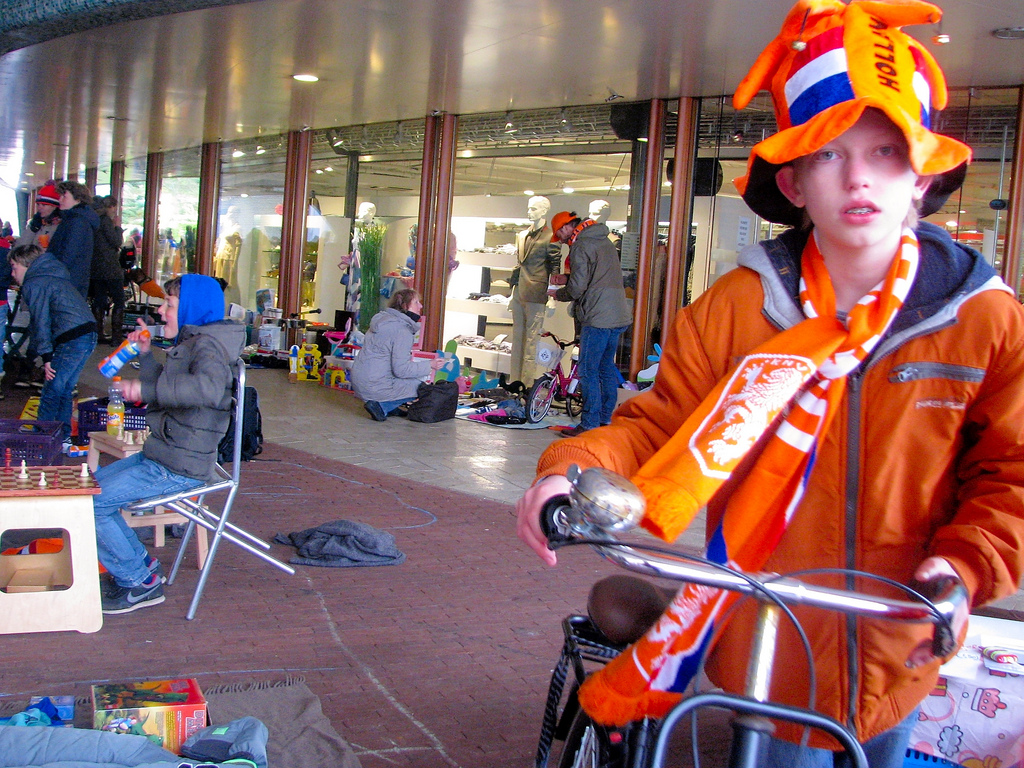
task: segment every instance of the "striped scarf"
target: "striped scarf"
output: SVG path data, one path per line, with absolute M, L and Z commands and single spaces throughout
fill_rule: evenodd
M 711 517 L 722 521 L 709 538 L 706 557 L 741 571 L 759 571 L 774 550 L 800 502 L 814 462 L 817 440 L 826 432 L 840 405 L 848 376 L 871 354 L 896 316 L 914 280 L 918 264 L 918 242 L 912 230 L 904 229 L 899 249 L 883 281 L 859 301 L 845 320 L 837 319 L 835 292 L 814 236 L 809 238 L 802 255 L 800 301 L 806 319 L 747 354 L 730 374 L 723 378 L 672 438 L 632 478 L 648 499 L 646 523 L 667 540 L 674 540 L 706 503 Z M 661 618 L 643 638 L 586 681 L 580 691 L 580 700 L 588 714 L 601 724 L 618 725 L 644 717 L 661 717 L 675 704 L 698 669 L 718 617 L 737 598 L 737 594 L 686 583 Z

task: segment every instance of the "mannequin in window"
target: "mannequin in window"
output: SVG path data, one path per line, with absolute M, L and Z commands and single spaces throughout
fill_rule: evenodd
M 242 242 L 239 220 L 239 208 L 233 205 L 228 207 L 220 228 L 220 235 L 214 257 L 214 277 L 224 279 L 230 284 L 235 283 L 235 269 Z
M 589 207 L 588 218 L 598 223 L 602 223 L 606 224 L 610 214 L 611 207 L 609 201 L 598 199 L 592 201 Z
M 360 243 L 362 230 L 373 222 L 376 215 L 376 205 L 370 202 L 363 202 L 359 206 L 354 224 L 353 249 L 351 253 L 341 259 L 339 266 L 343 271 L 341 281 L 346 287 L 346 298 L 345 309 L 353 314 L 357 323 L 360 305 L 361 284 Z
M 560 246 L 552 241 L 552 231 L 546 220 L 550 207 L 550 201 L 546 197 L 534 196 L 528 202 L 527 216 L 531 223 L 530 227 L 516 234 L 517 264 L 509 281 L 513 288 L 509 304 L 513 319 L 513 330 L 510 379 L 529 385 L 537 375 L 535 358 L 537 338 L 542 331 L 550 274 L 559 272 Z

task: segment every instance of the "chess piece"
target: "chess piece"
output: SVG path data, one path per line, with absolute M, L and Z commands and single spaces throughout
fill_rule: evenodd
M 45 472 L 40 472 L 40 478 L 38 484 L 39 488 L 46 488 L 48 484 L 47 481 Z
M 29 477 L 27 470 L 26 460 L 22 460 L 20 472 L 18 476 L 18 480 L 27 480 Z
M 81 470 L 79 476 L 79 481 L 81 485 L 87 485 L 91 484 L 91 475 L 87 463 L 81 463 Z

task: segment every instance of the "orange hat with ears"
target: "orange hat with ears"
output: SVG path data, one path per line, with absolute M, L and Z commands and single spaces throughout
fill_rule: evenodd
M 963 142 L 930 131 L 933 113 L 946 107 L 947 93 L 943 73 L 929 51 L 900 29 L 906 25 L 938 22 L 942 10 L 923 0 L 852 0 L 849 4 L 836 0 L 799 0 L 789 13 L 778 36 L 764 50 L 738 88 L 733 99 L 735 109 L 743 109 L 760 90 L 770 91 L 780 132 L 753 146 L 746 176 L 734 181 L 748 207 L 771 222 L 798 225 L 803 214 L 780 193 L 774 179 L 779 168 L 795 159 L 813 153 L 852 127 L 867 108 L 880 109 L 900 129 L 907 141 L 911 166 L 919 176 L 936 176 L 921 205 L 921 215 L 933 214 L 962 182 L 972 151 Z

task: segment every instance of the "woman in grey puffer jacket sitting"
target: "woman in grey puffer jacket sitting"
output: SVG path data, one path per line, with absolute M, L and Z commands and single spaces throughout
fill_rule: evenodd
M 355 359 L 350 372 L 354 392 L 364 403 L 364 407 L 375 421 L 385 421 L 391 412 L 416 398 L 419 384 L 427 380 L 430 375 L 444 364 L 444 359 L 429 360 L 412 358 L 412 349 L 422 310 L 422 299 L 416 290 L 406 289 L 396 292 L 391 298 L 388 308 L 378 313 L 372 318 L 361 349 Z

